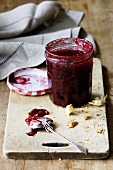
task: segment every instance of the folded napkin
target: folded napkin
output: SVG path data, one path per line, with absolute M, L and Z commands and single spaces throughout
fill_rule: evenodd
M 23 5 L 20 6 L 10 11 L 0 14 L 0 39 L 3 38 L 8 38 L 17 36 L 22 34 L 23 33 L 32 31 L 34 29 L 43 23 L 45 23 L 48 19 L 55 18 L 61 6 L 61 5 L 55 2 L 49 1 L 45 2 L 43 2 L 38 5 L 31 3 Z
M 39 65 L 45 61 L 44 53 L 45 47 L 46 44 L 52 40 L 60 38 L 72 37 L 76 37 L 83 38 L 90 41 L 93 45 L 96 52 L 96 50 L 95 42 L 92 36 L 93 35 L 88 34 L 84 29 L 79 26 L 78 26 L 84 14 L 80 11 L 77 11 L 67 10 L 62 7 L 62 5 L 54 1 L 44 1 L 38 5 L 31 3 L 23 5 L 20 6 L 10 11 L 6 12 L 0 14 L 0 80 L 4 79 L 5 78 L 11 73 L 17 70 L 18 69 L 26 67 L 34 67 Z

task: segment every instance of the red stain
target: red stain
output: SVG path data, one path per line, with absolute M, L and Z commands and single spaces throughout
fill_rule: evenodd
M 13 83 L 18 84 L 23 84 L 23 85 L 27 84 L 31 84 L 30 81 L 30 77 L 26 75 L 22 75 L 22 76 L 15 77 L 11 80 L 9 80 Z
M 43 121 L 43 118 L 44 116 L 49 114 L 49 112 L 45 109 L 35 109 L 37 108 L 33 109 L 32 111 L 28 113 L 28 118 L 25 119 L 25 121 L 28 125 L 29 127 L 32 123 L 33 125 L 34 120 L 36 122 L 42 122 Z M 33 129 L 31 128 L 30 132 L 26 133 L 28 136 L 33 136 L 37 133 L 38 129 L 38 128 Z M 49 120 L 51 120 L 52 122 L 52 120 L 48 118 L 44 118 L 44 119 Z

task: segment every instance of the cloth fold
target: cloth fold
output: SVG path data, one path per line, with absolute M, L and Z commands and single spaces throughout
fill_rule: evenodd
M 22 34 L 23 33 L 29 32 L 31 31 L 42 24 L 43 23 L 44 23 L 48 20 L 56 17 L 58 13 L 60 8 L 61 8 L 61 4 L 57 3 L 58 2 L 47 1 L 45 2 L 43 2 L 38 5 L 34 4 L 35 3 L 31 3 L 23 5 L 22 5 L 10 11 L 0 14 L 0 39 L 9 38 L 17 36 Z
M 20 6 L 10 11 L 0 14 L 0 70 L 0 80 L 5 78 L 11 73 L 21 68 L 28 67 L 34 67 L 39 65 L 45 61 L 44 52 L 46 44 L 54 39 L 70 37 L 76 37 L 83 38 L 93 43 L 93 45 L 96 52 L 96 48 L 95 43 L 93 36 L 87 33 L 83 28 L 79 26 L 79 24 L 83 17 L 84 13 L 80 11 L 65 10 L 62 5 L 54 1 L 44 1 L 38 5 L 31 3 Z

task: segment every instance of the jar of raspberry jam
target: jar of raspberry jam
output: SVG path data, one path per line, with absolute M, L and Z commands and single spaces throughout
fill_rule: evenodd
M 49 88 L 53 89 L 51 95 L 50 93 L 50 98 L 54 104 L 64 107 L 69 104 L 73 104 L 73 106 L 78 107 L 85 104 L 89 101 L 90 101 L 92 88 L 92 73 L 93 59 L 94 51 L 93 46 L 90 42 L 83 39 L 75 38 L 62 38 L 60 39 L 54 40 L 47 44 L 45 48 L 46 63 L 47 67 L 48 80 Z

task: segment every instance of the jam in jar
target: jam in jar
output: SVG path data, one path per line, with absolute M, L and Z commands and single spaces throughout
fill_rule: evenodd
M 89 101 L 91 97 L 92 85 L 92 75 L 93 57 L 94 51 L 93 46 L 90 42 L 83 39 L 75 38 L 62 38 L 60 39 L 54 40 L 47 44 L 45 48 L 45 53 L 47 69 L 48 79 L 49 88 L 52 88 L 52 93 L 50 94 L 50 98 L 54 104 L 64 107 L 69 104 L 73 104 L 73 106 L 78 107 L 79 107 L 84 104 L 85 104 Z

